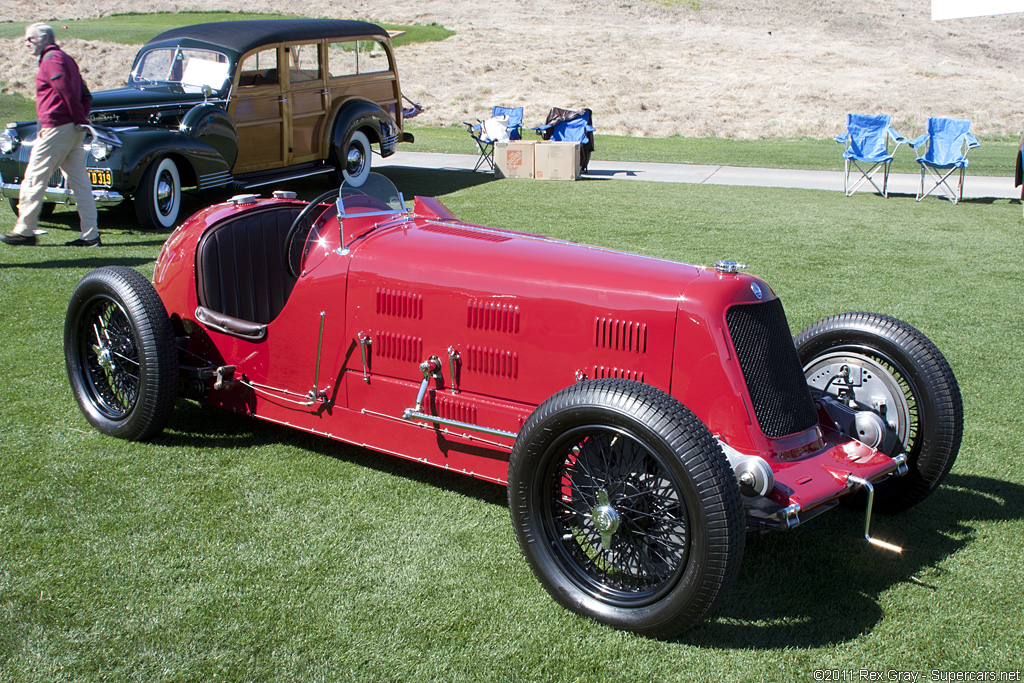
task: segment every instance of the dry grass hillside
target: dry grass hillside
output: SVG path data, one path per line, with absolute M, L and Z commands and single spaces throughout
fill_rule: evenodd
M 417 123 L 444 126 L 484 114 L 492 104 L 525 105 L 528 124 L 541 121 L 549 106 L 592 107 L 596 124 L 603 133 L 643 136 L 673 135 L 754 138 L 765 136 L 832 136 L 841 130 L 845 112 L 891 113 L 897 128 L 909 136 L 921 132 L 928 115 L 971 118 L 976 135 L 1017 135 L 1024 124 L 1020 103 L 1024 100 L 1024 13 L 932 23 L 929 0 L 861 0 L 857 3 L 797 0 L 653 0 L 646 2 L 595 0 L 475 2 L 452 0 L 294 0 L 286 8 L 293 13 L 398 23 L 437 22 L 459 33 L 446 41 L 400 48 L 400 72 L 405 93 L 428 107 Z M 135 0 L 7 0 L 4 13 L 14 21 L 74 19 L 128 11 L 232 10 L 268 11 L 268 4 L 251 0 L 184 0 L 154 4 Z M 94 91 L 122 83 L 134 50 L 113 44 L 89 44 L 68 40 L 65 48 L 88 66 L 87 78 Z M 0 41 L 0 80 L 29 95 L 35 66 L 20 41 Z

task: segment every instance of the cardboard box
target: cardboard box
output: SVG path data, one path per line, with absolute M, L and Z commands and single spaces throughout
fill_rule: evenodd
M 539 180 L 577 180 L 580 176 L 580 142 L 538 142 L 535 146 L 534 162 L 535 178 Z
M 533 141 L 515 141 L 504 143 L 494 143 L 495 178 L 534 178 L 534 169 L 535 157 L 534 148 L 538 145 Z

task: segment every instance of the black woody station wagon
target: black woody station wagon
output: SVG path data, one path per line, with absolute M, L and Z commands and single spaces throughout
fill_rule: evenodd
M 402 94 L 389 35 L 385 29 L 371 23 L 322 19 L 288 19 L 217 22 L 172 29 L 155 37 L 138 52 L 124 88 L 94 93 L 91 121 L 101 134 L 87 139 L 90 150 L 88 166 L 98 206 L 133 200 L 142 227 L 166 229 L 178 223 L 182 188 L 234 191 L 319 174 L 358 187 L 370 172 L 373 145 L 386 157 L 394 152 L 399 141 L 412 142 L 412 135 L 403 132 Z M 15 207 L 36 130 L 36 122 L 9 123 L 0 133 L 0 192 Z M 58 171 L 44 196 L 49 205 L 75 203 Z

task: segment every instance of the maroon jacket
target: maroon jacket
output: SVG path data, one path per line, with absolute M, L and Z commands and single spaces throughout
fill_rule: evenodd
M 51 128 L 71 123 L 82 124 L 88 123 L 88 116 L 91 106 L 91 96 L 81 77 L 78 67 L 74 60 L 56 45 L 48 45 L 40 56 L 39 68 L 36 78 L 36 91 L 37 117 L 40 127 Z

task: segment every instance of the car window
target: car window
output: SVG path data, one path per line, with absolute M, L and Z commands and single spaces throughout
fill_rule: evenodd
M 199 92 L 206 85 L 217 91 L 224 87 L 229 68 L 228 56 L 218 52 L 207 50 L 185 49 L 175 47 L 150 50 L 141 55 L 130 76 L 129 84 L 166 83 L 181 83 L 186 90 Z
M 363 41 L 352 41 L 336 42 L 328 44 L 329 74 L 330 78 L 389 71 L 391 67 L 386 51 L 382 43 L 375 40 L 365 40 Z
M 289 79 L 291 83 L 298 83 L 321 80 L 321 75 L 318 43 L 291 45 L 286 49 L 289 57 Z
M 381 42 L 374 40 L 368 40 L 364 41 L 359 41 L 359 73 L 364 74 L 389 71 L 390 67 L 389 61 L 386 50 Z
M 333 78 L 358 74 L 357 65 L 357 47 L 355 41 L 348 41 L 342 42 L 329 43 L 328 48 L 329 76 Z
M 277 48 L 269 48 L 250 55 L 243 60 L 239 75 L 239 87 L 251 87 L 267 85 L 273 85 L 279 83 L 277 54 Z

